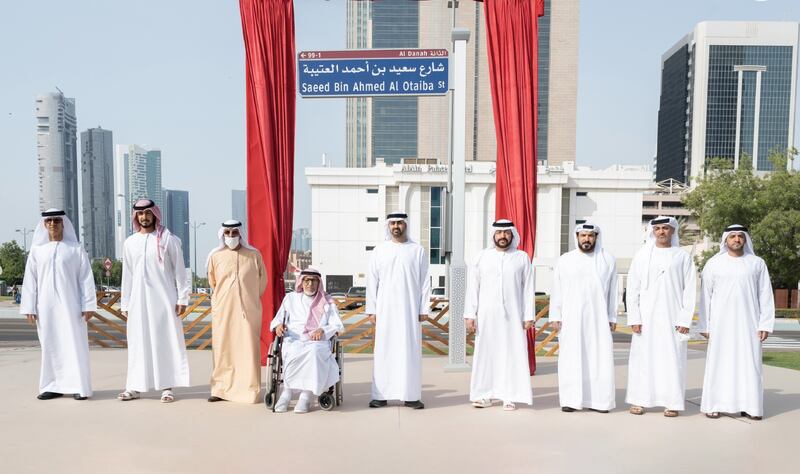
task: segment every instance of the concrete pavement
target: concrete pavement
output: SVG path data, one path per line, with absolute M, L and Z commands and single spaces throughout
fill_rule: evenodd
M 639 417 L 628 414 L 624 403 L 627 350 L 616 350 L 617 410 L 607 415 L 589 412 L 561 413 L 558 404 L 556 359 L 539 357 L 539 373 L 533 380 L 535 406 L 505 413 L 499 406 L 481 410 L 468 406 L 469 373 L 443 373 L 446 357 L 425 357 L 423 399 L 428 407 L 416 411 L 396 406 L 368 410 L 372 357 L 345 355 L 345 404 L 332 412 L 314 411 L 305 415 L 270 413 L 262 404 L 207 403 L 211 351 L 189 351 L 193 387 L 176 390 L 177 402 L 163 405 L 155 392 L 137 401 L 121 402 L 114 399 L 125 383 L 126 355 L 124 350 L 91 349 L 94 397 L 82 403 L 67 397 L 50 401 L 36 401 L 39 360 L 38 348 L 0 348 L 0 378 L 3 382 L 3 408 L 0 412 L 0 457 L 3 473 L 73 472 L 173 473 L 238 472 L 359 473 L 586 472 L 600 473 L 657 472 L 796 472 L 795 441 L 800 419 L 800 372 L 765 366 L 766 418 L 760 422 L 728 417 L 710 421 L 698 412 L 705 354 L 690 349 L 687 391 L 687 411 L 676 419 L 666 419 L 657 410 Z

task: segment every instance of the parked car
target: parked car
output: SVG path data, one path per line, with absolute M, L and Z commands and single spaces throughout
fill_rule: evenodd
M 431 296 L 438 299 L 446 299 L 447 297 L 446 293 L 446 289 L 443 287 L 436 287 L 431 290 Z
M 345 296 L 349 299 L 354 298 L 366 298 L 366 287 L 362 286 L 354 286 L 349 288 Z M 358 308 L 364 306 L 365 302 L 362 300 L 351 302 L 344 308 L 350 310 Z

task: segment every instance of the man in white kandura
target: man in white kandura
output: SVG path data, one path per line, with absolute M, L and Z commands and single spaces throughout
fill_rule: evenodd
M 518 249 L 520 238 L 517 230 L 511 221 L 502 219 L 495 222 L 490 229 L 493 245 L 479 252 L 468 270 L 464 315 L 468 332 L 476 332 L 470 388 L 470 399 L 475 408 L 490 408 L 493 399 L 501 400 L 505 410 L 516 410 L 516 403 L 532 404 L 532 393 L 528 360 L 526 331 L 533 325 L 535 313 L 535 295 L 533 269 L 527 253 Z
M 344 328 L 335 301 L 325 292 L 321 282 L 321 273 L 310 267 L 302 271 L 297 281 L 295 291 L 286 295 L 270 326 L 277 336 L 283 336 L 282 350 L 283 366 L 283 391 L 275 406 L 275 411 L 281 413 L 287 411 L 294 392 L 301 392 L 294 410 L 295 413 L 308 413 L 313 395 L 319 396 L 339 381 L 339 368 L 332 351 L 330 339 Z
M 63 210 L 50 209 L 42 213 L 42 218 L 36 228 L 26 264 L 20 308 L 20 313 L 26 315 L 29 322 L 36 325 L 41 348 L 42 362 L 40 375 L 38 400 L 48 400 L 60 397 L 65 393 L 72 394 L 75 400 L 84 400 L 92 395 L 89 357 L 87 323 L 96 309 L 96 296 L 93 275 L 88 257 L 78 241 L 73 226 Z
M 660 216 L 648 222 L 647 243 L 635 255 L 629 271 L 627 291 L 628 313 L 628 324 L 633 332 L 630 351 L 626 403 L 631 404 L 630 413 L 642 416 L 646 407 L 665 406 L 664 417 L 676 417 L 684 408 L 688 334 L 693 319 L 696 297 L 696 271 L 691 255 L 679 248 L 678 224 L 675 218 Z
M 163 226 L 160 208 L 151 199 L 139 199 L 133 205 L 132 228 L 136 232 L 125 240 L 123 255 L 123 268 L 120 309 L 127 318 L 128 366 L 126 390 L 117 396 L 124 401 L 140 398 L 140 392 L 162 390 L 161 401 L 165 403 L 174 401 L 173 387 L 189 387 L 189 370 L 182 324 L 180 316 L 185 310 L 191 288 L 190 277 L 184 265 L 180 239 Z
M 615 407 L 615 388 L 612 332 L 616 329 L 617 314 L 616 259 L 602 247 L 602 234 L 599 226 L 587 223 L 576 226 L 573 236 L 577 248 L 561 256 L 556 266 L 550 301 L 549 320 L 554 323 L 559 339 L 558 373 L 559 387 L 559 398 L 562 411 L 571 412 L 585 408 L 599 412 L 606 413 Z
M 412 409 L 421 409 L 425 407 L 421 399 L 421 323 L 429 313 L 429 298 L 430 284 L 428 274 L 429 263 L 423 247 L 409 238 L 408 215 L 403 212 L 394 212 L 387 215 L 384 241 L 374 248 L 367 275 L 365 313 L 375 325 L 374 358 L 371 408 L 385 407 L 388 400 L 399 400 Z
M 710 418 L 719 418 L 721 413 L 739 413 L 749 419 L 760 420 L 763 416 L 763 398 L 762 343 L 773 330 L 775 315 L 774 301 L 770 277 L 765 262 L 755 255 L 748 229 L 740 225 L 732 225 L 724 230 L 719 252 L 706 263 L 702 273 L 700 315 L 698 329 L 709 340 L 701 406 L 701 410 Z

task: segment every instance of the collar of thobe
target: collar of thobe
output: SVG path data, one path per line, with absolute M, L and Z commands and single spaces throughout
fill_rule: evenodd
M 239 228 L 240 246 L 255 251 L 256 249 L 248 243 L 241 222 L 236 220 L 227 220 L 221 224 L 221 226 L 218 231 L 218 238 L 219 242 L 218 246 L 211 250 L 207 257 L 206 268 L 210 266 L 211 259 L 214 254 L 227 248 L 224 239 L 224 232 L 226 228 Z

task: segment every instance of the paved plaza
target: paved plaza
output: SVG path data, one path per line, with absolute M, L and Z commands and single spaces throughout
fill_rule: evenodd
M 50 401 L 36 400 L 40 353 L 37 347 L 0 348 L 0 377 L 3 381 L 4 410 L 0 411 L 0 457 L 5 473 L 73 472 L 78 473 L 318 473 L 467 473 L 476 472 L 509 473 L 591 472 L 595 473 L 716 472 L 797 472 L 795 453 L 797 429 L 800 424 L 800 371 L 765 366 L 766 417 L 761 423 L 740 418 L 707 419 L 698 411 L 705 353 L 690 349 L 687 391 L 687 411 L 676 419 L 666 419 L 657 410 L 639 417 L 628 414 L 623 402 L 627 365 L 627 345 L 616 345 L 617 409 L 608 415 L 590 412 L 562 413 L 558 404 L 556 358 L 539 358 L 539 371 L 533 379 L 534 407 L 505 413 L 499 406 L 480 410 L 468 406 L 469 373 L 445 373 L 445 357 L 425 357 L 423 365 L 423 397 L 427 409 L 416 411 L 397 406 L 380 409 L 367 409 L 370 392 L 371 355 L 345 355 L 345 404 L 332 412 L 314 411 L 305 415 L 271 413 L 264 406 L 206 402 L 211 364 L 211 351 L 189 351 L 193 387 L 176 390 L 176 403 L 160 404 L 157 392 L 131 402 L 120 402 L 114 397 L 125 387 L 126 351 L 116 349 L 91 349 L 94 396 L 83 403 L 68 397 Z

